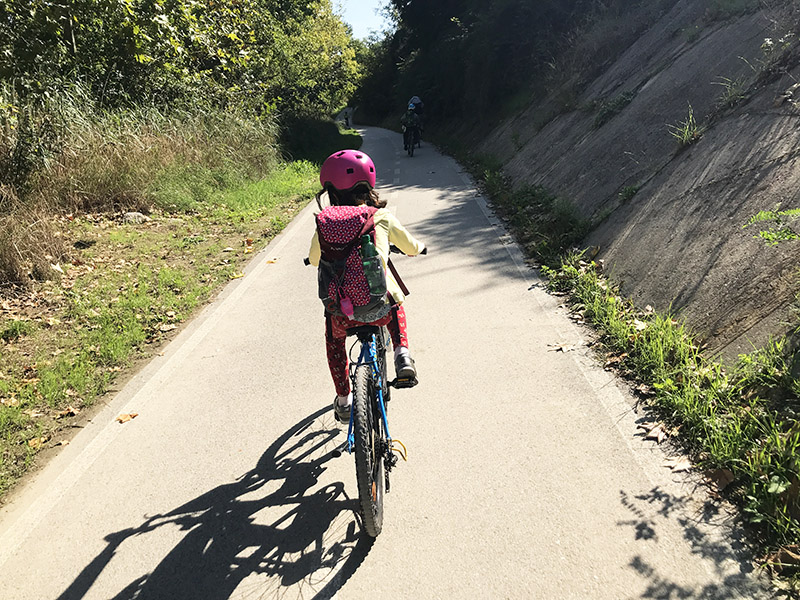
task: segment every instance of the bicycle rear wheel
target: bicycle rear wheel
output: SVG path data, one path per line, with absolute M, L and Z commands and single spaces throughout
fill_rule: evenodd
M 368 535 L 375 537 L 381 533 L 383 518 L 383 502 L 385 490 L 384 456 L 385 434 L 377 399 L 377 392 L 375 388 L 370 365 L 361 365 L 356 368 L 353 396 L 353 428 L 355 447 L 356 474 L 360 505 L 365 529 Z

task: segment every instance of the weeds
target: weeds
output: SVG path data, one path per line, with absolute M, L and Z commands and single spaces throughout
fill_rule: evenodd
M 589 221 L 581 217 L 574 206 L 566 200 L 553 196 L 540 186 L 524 186 L 515 190 L 498 169 L 490 167 L 483 170 L 483 180 L 489 195 L 501 214 L 518 233 L 520 241 L 531 254 L 544 264 L 552 264 L 557 261 L 562 253 L 578 241 L 588 232 L 590 225 Z
M 678 123 L 677 125 L 668 125 L 669 132 L 678 142 L 681 148 L 691 145 L 699 140 L 704 132 L 705 128 L 696 123 L 691 105 L 689 105 L 688 112 L 688 116 L 686 120 Z
M 761 526 L 771 544 L 792 544 L 800 539 L 800 428 L 798 424 L 800 383 L 790 367 L 798 358 L 797 350 L 791 350 L 786 339 L 774 340 L 762 349 L 741 356 L 731 369 L 706 359 L 693 336 L 680 321 L 669 314 L 661 315 L 651 310 L 640 311 L 620 296 L 618 290 L 604 277 L 597 263 L 582 261 L 580 253 L 572 253 L 556 268 L 542 267 L 551 289 L 572 294 L 584 317 L 598 328 L 606 348 L 619 358 L 620 370 L 652 389 L 651 405 L 671 427 L 679 429 L 678 438 L 693 455 L 701 468 L 728 470 L 734 482 L 728 489 L 732 497 L 739 500 L 750 521 Z
M 21 294 L 3 296 L 0 306 L 0 495 L 28 466 L 37 449 L 57 443 L 56 432 L 69 415 L 82 411 L 106 391 L 118 372 L 138 357 L 145 356 L 229 280 L 236 277 L 249 257 L 277 234 L 315 193 L 317 170 L 314 164 L 302 162 L 283 166 L 264 179 L 227 189 L 217 184 L 212 191 L 204 190 L 200 196 L 188 195 L 188 212 L 167 212 L 157 208 L 151 213 L 152 220 L 139 225 L 126 225 L 110 216 L 92 214 L 50 219 L 50 225 L 72 251 L 70 260 L 61 263 L 61 279 L 50 278 Z M 179 186 L 162 186 L 164 204 L 173 205 L 171 191 Z M 91 239 L 95 243 L 74 245 L 76 241 Z
M 610 100 L 601 102 L 598 112 L 594 120 L 594 127 L 599 128 L 610 120 L 624 109 L 633 99 L 636 95 L 634 91 L 625 92 Z
M 723 92 L 717 100 L 717 107 L 721 109 L 724 108 L 732 108 L 741 102 L 745 97 L 745 82 L 741 77 L 734 80 L 726 77 L 718 77 L 718 81 L 711 82 L 714 85 L 718 85 L 723 88 Z
M 624 187 L 618 194 L 619 198 L 622 203 L 626 203 L 632 199 L 638 192 L 640 188 L 636 185 Z
M 768 211 L 761 211 L 753 216 L 743 228 L 758 224 L 767 224 L 767 228 L 760 230 L 756 237 L 761 237 L 769 246 L 774 246 L 782 242 L 792 241 L 800 239 L 800 234 L 791 227 L 791 223 L 800 218 L 800 209 L 789 209 L 781 211 L 779 203 L 774 210 Z
M 583 252 L 563 251 L 582 237 L 584 222 L 577 218 L 563 220 L 557 217 L 559 202 L 542 188 L 528 188 L 512 191 L 498 170 L 483 170 L 486 192 L 529 253 L 543 263 L 541 269 L 550 290 L 570 296 L 573 309 L 599 331 L 601 344 L 621 373 L 639 383 L 637 388 L 674 438 L 685 447 L 713 487 L 739 503 L 745 516 L 761 532 L 761 542 L 765 549 L 800 543 L 800 349 L 787 338 L 779 338 L 748 354 L 741 354 L 733 365 L 724 365 L 708 358 L 692 332 L 672 312 L 660 313 L 648 307 L 641 311 L 621 295 L 617 286 L 604 276 L 602 264 L 583 259 Z M 635 194 L 633 186 L 626 194 Z

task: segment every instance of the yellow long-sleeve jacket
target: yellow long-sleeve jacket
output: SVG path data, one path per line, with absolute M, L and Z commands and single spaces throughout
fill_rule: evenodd
M 414 256 L 420 253 L 425 248 L 424 244 L 412 236 L 392 213 L 384 208 L 376 211 L 374 215 L 375 237 L 375 244 L 382 261 L 386 275 L 387 289 L 396 304 L 401 304 L 404 299 L 404 294 L 387 266 L 389 254 L 389 245 L 393 244 L 404 253 L 410 256 Z M 315 231 L 312 239 L 308 257 L 311 264 L 315 266 L 319 265 L 321 250 L 317 232 Z

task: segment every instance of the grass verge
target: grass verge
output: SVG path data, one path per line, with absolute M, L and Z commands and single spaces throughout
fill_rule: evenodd
M 673 315 L 635 307 L 603 273 L 602 263 L 585 258 L 585 252 L 569 249 L 579 242 L 591 226 L 568 205 L 540 187 L 512 190 L 495 165 L 485 160 L 471 162 L 472 172 L 481 178 L 497 212 L 506 220 L 529 255 L 540 265 L 551 292 L 569 297 L 574 312 L 598 331 L 607 366 L 636 382 L 636 390 L 655 418 L 646 434 L 658 440 L 671 438 L 687 451 L 695 468 L 702 472 L 712 495 L 736 501 L 753 530 L 765 563 L 776 572 L 788 577 L 789 586 L 796 587 L 800 564 L 800 353 L 796 339 L 800 326 L 791 335 L 770 341 L 765 347 L 740 356 L 734 365 L 724 365 L 709 357 L 687 326 Z
M 317 165 L 303 161 L 283 165 L 261 180 L 253 182 L 227 182 L 215 180 L 213 172 L 197 167 L 174 168 L 156 177 L 151 190 L 156 206 L 147 221 L 126 224 L 119 214 L 87 214 L 50 217 L 49 226 L 69 251 L 66 258 L 49 257 L 46 262 L 49 276 L 24 288 L 13 288 L 0 295 L 0 493 L 1 497 L 31 464 L 39 451 L 66 443 L 67 431 L 107 389 L 118 375 L 135 360 L 152 354 L 162 341 L 227 282 L 241 275 L 244 264 L 286 225 L 317 191 Z

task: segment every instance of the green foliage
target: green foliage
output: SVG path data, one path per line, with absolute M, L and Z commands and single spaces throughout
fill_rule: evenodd
M 721 86 L 724 90 L 717 102 L 717 106 L 721 108 L 731 108 L 735 106 L 745 98 L 745 83 L 742 77 L 734 80 L 726 77 L 718 77 L 719 81 L 712 82 L 712 84 Z
M 551 289 L 572 295 L 575 310 L 599 329 L 606 347 L 617 359 L 620 370 L 645 385 L 638 387 L 650 397 L 649 403 L 669 427 L 679 428 L 678 439 L 703 467 L 724 470 L 734 482 L 729 489 L 730 497 L 739 501 L 750 521 L 762 525 L 766 543 L 796 544 L 800 538 L 800 457 L 800 429 L 797 425 L 800 382 L 792 365 L 798 364 L 800 354 L 785 338 L 771 341 L 763 348 L 739 357 L 737 363 L 728 369 L 706 358 L 686 326 L 669 314 L 660 314 L 649 309 L 641 311 L 620 296 L 618 288 L 602 276 L 600 265 L 583 260 L 583 253 L 572 253 L 557 267 L 543 269 Z
M 598 112 L 594 120 L 594 127 L 599 128 L 620 112 L 632 101 L 637 93 L 630 91 L 621 94 L 609 100 L 600 102 Z
M 391 4 L 396 23 L 396 30 L 367 42 L 363 50 L 364 79 L 356 95 L 360 116 L 377 123 L 399 118 L 404 102 L 413 94 L 419 95 L 426 103 L 426 118 L 432 126 L 442 123 L 458 126 L 481 127 L 495 120 L 512 106 L 517 109 L 529 105 L 533 99 L 551 95 L 552 102 L 542 119 L 574 108 L 582 86 L 595 73 L 621 52 L 658 16 L 675 4 L 677 0 L 612 0 L 601 2 L 593 0 L 501 0 L 489 2 L 474 0 L 446 0 L 428 3 L 393 0 Z M 630 19 L 632 4 L 636 5 L 636 19 Z
M 281 145 L 285 154 L 293 160 L 306 160 L 318 163 L 322 163 L 329 155 L 338 150 L 345 149 L 359 149 L 363 140 L 356 131 L 341 129 L 332 119 L 313 118 L 307 117 L 290 119 L 285 122 L 281 136 Z
M 276 109 L 294 114 L 319 113 L 342 103 L 354 89 L 357 67 L 349 30 L 333 11 L 330 0 L 240 0 L 236 2 L 196 2 L 192 0 L 137 2 L 130 0 L 78 0 L 68 3 L 22 0 L 0 4 L 0 80 L 13 83 L 17 105 L 24 104 L 27 97 L 46 98 L 57 94 L 67 82 L 82 81 L 102 104 L 151 103 L 220 106 L 247 106 L 262 112 Z
M 622 203 L 625 203 L 629 201 L 637 194 L 639 190 L 639 186 L 634 185 L 632 186 L 627 186 L 622 189 L 619 194 L 619 198 Z
M 800 234 L 791 228 L 791 223 L 800 218 L 800 209 L 795 209 L 779 210 L 781 204 L 777 204 L 774 210 L 768 211 L 761 211 L 752 217 L 743 228 L 758 224 L 768 224 L 768 228 L 760 230 L 756 237 L 761 237 L 769 246 L 774 246 L 782 242 L 791 241 L 800 239 Z
M 529 253 L 546 265 L 552 265 L 559 261 L 562 254 L 577 243 L 588 233 L 590 226 L 589 222 L 581 217 L 572 203 L 564 199 L 554 196 L 540 186 L 524 186 L 514 189 L 499 170 L 485 169 L 482 175 L 486 190 L 493 204 L 516 231 L 519 239 Z
M 688 116 L 686 120 L 674 125 L 668 125 L 669 132 L 678 142 L 681 148 L 691 145 L 699 140 L 704 132 L 705 128 L 696 122 L 691 105 L 689 105 L 688 112 Z

